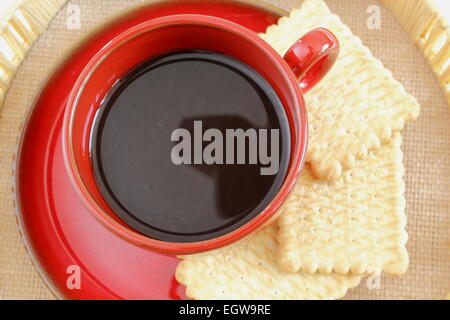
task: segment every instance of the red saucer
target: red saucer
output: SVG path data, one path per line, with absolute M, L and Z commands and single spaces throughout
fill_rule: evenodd
M 238 23 L 256 32 L 264 32 L 267 27 L 277 21 L 282 12 L 268 6 L 263 8 L 260 4 L 251 5 L 228 1 L 168 1 L 142 6 L 129 12 L 105 26 L 76 48 L 55 71 L 43 88 L 29 116 L 18 152 L 16 180 L 16 189 L 19 223 L 29 252 L 43 278 L 57 297 L 71 299 L 185 299 L 185 289 L 177 283 L 174 277 L 174 271 L 179 260 L 175 257 L 152 252 L 132 245 L 115 236 L 98 223 L 83 206 L 71 186 L 63 159 L 61 141 L 61 127 L 67 96 L 82 69 L 95 52 L 115 36 L 130 26 L 158 16 L 180 13 L 200 13 L 224 18 Z M 67 282 L 73 271 L 70 266 L 78 266 L 81 274 L 80 288 L 69 289 Z

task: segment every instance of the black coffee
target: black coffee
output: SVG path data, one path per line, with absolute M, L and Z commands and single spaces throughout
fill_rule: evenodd
M 210 239 L 227 233 L 243 225 L 257 215 L 270 203 L 282 184 L 288 165 L 290 150 L 289 124 L 281 103 L 273 89 L 256 71 L 245 64 L 229 56 L 212 52 L 195 50 L 176 52 L 147 61 L 133 70 L 117 83 L 103 102 L 95 121 L 91 150 L 92 162 L 97 183 L 106 201 L 122 220 L 137 231 L 156 239 L 177 242 L 190 242 Z

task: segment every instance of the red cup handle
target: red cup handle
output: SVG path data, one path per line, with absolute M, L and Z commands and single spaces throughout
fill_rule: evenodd
M 316 83 L 322 79 L 334 64 L 339 54 L 339 43 L 336 37 L 328 30 L 324 28 L 316 28 L 307 33 L 303 37 L 293 44 L 287 52 L 284 57 L 285 60 L 292 70 L 299 81 L 299 84 L 303 92 L 306 92 L 312 88 Z

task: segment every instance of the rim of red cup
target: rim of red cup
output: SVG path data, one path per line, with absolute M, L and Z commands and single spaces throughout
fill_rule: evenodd
M 156 251 L 174 254 L 191 254 L 214 249 L 231 243 L 247 235 L 263 226 L 271 219 L 277 217 L 279 209 L 294 185 L 305 160 L 308 130 L 306 111 L 302 93 L 297 80 L 290 68 L 284 60 L 274 49 L 255 33 L 233 22 L 215 17 L 197 14 L 178 14 L 150 20 L 132 27 L 118 35 L 96 53 L 83 70 L 77 80 L 69 95 L 63 121 L 62 140 L 64 158 L 69 176 L 75 189 L 83 203 L 95 218 L 111 231 L 125 240 L 139 246 Z M 142 234 L 111 217 L 97 202 L 90 194 L 82 179 L 75 160 L 72 139 L 73 117 L 78 104 L 78 99 L 92 73 L 112 51 L 130 39 L 144 32 L 175 24 L 198 25 L 220 29 L 234 34 L 252 43 L 259 51 L 270 59 L 283 77 L 293 99 L 297 112 L 293 114 L 294 120 L 297 124 L 297 143 L 292 142 L 292 125 L 290 125 L 291 137 L 291 145 L 289 165 L 284 181 L 278 192 L 266 208 L 248 222 L 227 234 L 211 239 L 194 242 L 171 242 L 154 239 Z

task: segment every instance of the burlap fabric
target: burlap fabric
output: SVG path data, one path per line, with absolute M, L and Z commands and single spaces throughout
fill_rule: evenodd
M 420 102 L 422 110 L 419 120 L 409 124 L 404 132 L 404 142 L 407 194 L 407 206 L 409 241 L 410 267 L 404 276 L 397 278 L 382 275 L 379 289 L 370 289 L 365 279 L 359 287 L 350 291 L 346 298 L 359 299 L 444 299 L 450 288 L 450 114 L 439 86 L 421 53 L 412 43 L 391 14 L 381 6 L 381 29 L 371 29 L 367 27 L 368 7 L 377 2 L 370 0 L 326 0 L 327 4 L 362 40 Z M 13 156 L 21 126 L 44 77 L 58 61 L 63 51 L 68 49 L 88 30 L 113 13 L 142 1 L 136 0 L 70 0 L 68 4 L 77 4 L 81 10 L 81 29 L 68 28 L 68 7 L 63 7 L 40 39 L 31 50 L 12 83 L 4 105 L 0 112 L 0 299 L 50 299 L 54 298 L 35 270 L 24 248 L 17 228 L 13 206 L 11 189 Z M 286 10 L 300 6 L 301 1 L 289 0 L 266 0 L 274 5 Z

